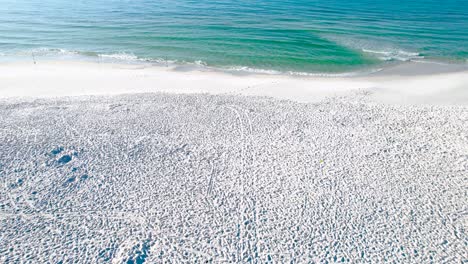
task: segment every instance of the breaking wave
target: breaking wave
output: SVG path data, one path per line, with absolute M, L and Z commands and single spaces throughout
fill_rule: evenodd
M 45 56 L 51 56 L 76 55 L 80 53 L 76 51 L 72 51 L 58 48 L 37 48 L 35 49 L 18 51 L 15 55 L 20 55 L 18 56 L 25 55 Z
M 410 61 L 416 59 L 424 59 L 424 56 L 417 52 L 411 52 L 400 50 L 378 50 L 366 49 L 362 49 L 363 52 L 376 55 L 378 59 L 385 61 Z
M 111 59 L 132 61 L 139 60 L 139 59 L 136 55 L 125 53 L 117 53 L 115 54 L 99 54 L 97 55 L 101 58 L 107 58 Z
M 279 75 L 303 76 L 306 77 L 351 77 L 370 74 L 378 72 L 383 70 L 382 68 L 363 70 L 359 71 L 345 72 L 335 73 L 313 72 L 308 72 L 286 71 L 282 71 L 254 68 L 243 66 L 236 67 L 230 67 L 224 70 L 231 72 L 240 72 L 256 74 Z
M 18 51 L 8 55 L 0 53 L 0 56 L 4 55 L 21 56 L 29 56 L 65 59 L 90 60 L 93 61 L 117 63 L 147 63 L 178 67 L 184 65 L 198 69 L 202 69 L 232 73 L 258 74 L 273 75 L 307 76 L 314 77 L 348 77 L 371 74 L 382 70 L 381 68 L 375 69 L 357 70 L 359 71 L 333 73 L 319 72 L 284 71 L 278 70 L 257 68 L 246 66 L 213 66 L 206 62 L 201 60 L 191 61 L 182 61 L 157 58 L 149 58 L 139 57 L 132 53 L 123 52 L 111 53 L 101 53 L 89 51 L 79 51 L 56 48 L 38 48 L 34 49 Z M 378 51 L 370 51 L 368 52 L 381 53 Z M 388 54 L 385 52 L 380 52 L 383 54 Z

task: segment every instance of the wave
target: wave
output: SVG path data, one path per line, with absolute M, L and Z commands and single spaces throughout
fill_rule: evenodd
M 315 77 L 350 77 L 375 73 L 381 71 L 382 69 L 377 69 L 337 73 L 313 72 L 285 71 L 248 67 L 250 66 L 211 66 L 206 62 L 201 60 L 191 61 L 185 61 L 171 60 L 159 58 L 149 58 L 139 57 L 132 53 L 121 52 L 115 53 L 104 53 L 86 52 L 70 51 L 62 49 L 50 49 L 44 48 L 40 50 L 42 55 L 79 55 L 89 57 L 97 57 L 103 60 L 111 62 L 124 62 L 136 63 L 141 62 L 175 66 L 186 65 L 209 70 L 229 72 L 235 72 L 251 74 L 280 75 L 302 76 Z
M 116 59 L 119 60 L 130 61 L 139 60 L 139 59 L 136 55 L 125 53 L 117 53 L 115 54 L 98 54 L 99 57 L 102 58 Z
M 261 69 L 257 68 L 253 68 L 245 66 L 233 66 L 229 67 L 224 67 L 224 70 L 230 72 L 244 72 L 249 73 L 264 74 L 268 74 L 275 75 L 282 74 L 282 72 L 274 70 Z
M 77 58 L 98 58 L 106 60 L 119 61 L 153 61 L 152 59 L 140 58 L 132 53 L 121 52 L 115 53 L 101 53 L 90 51 L 81 51 L 69 50 L 58 48 L 47 48 L 43 47 L 29 50 L 24 50 L 11 54 L 14 56 L 29 56 L 33 55 L 39 57 L 59 57 L 57 58 L 73 56 Z M 154 60 L 157 62 L 158 60 Z
M 176 61 L 177 60 L 173 60 L 158 58 L 153 58 L 139 57 L 133 54 L 134 53 L 118 52 L 120 53 L 101 54 L 97 54 L 98 57 L 107 61 L 114 62 L 123 62 L 138 63 L 138 62 L 142 63 L 146 63 L 165 64 L 165 65 L 170 64 L 188 64 L 188 63 Z M 192 64 L 195 64 L 201 66 L 206 65 L 204 62 L 200 61 L 196 61 Z
M 433 64 L 446 66 L 451 64 L 447 63 L 431 60 L 419 60 L 415 59 L 411 61 L 416 63 Z
M 424 59 L 424 56 L 417 52 L 410 52 L 402 50 L 380 50 L 364 49 L 363 47 L 362 51 L 366 53 L 375 54 L 379 55 L 377 58 L 384 61 L 410 61 L 416 59 Z
M 15 54 L 18 55 L 28 55 L 43 56 L 47 56 L 66 55 L 76 55 L 80 53 L 76 51 L 72 51 L 58 48 L 34 48 L 36 49 L 26 50 L 20 51 Z
M 425 58 L 421 53 L 413 51 L 404 50 L 394 44 L 390 43 L 383 42 L 376 40 L 369 40 L 357 39 L 353 37 L 345 37 L 337 35 L 324 35 L 323 37 L 330 41 L 337 43 L 339 45 L 358 52 L 365 53 L 382 61 L 398 61 L 403 62 L 410 61 L 414 59 L 420 59 L 420 60 Z
M 194 64 L 198 65 L 199 66 L 207 66 L 209 65 L 205 62 L 200 60 L 196 60 L 195 62 L 194 60 Z
M 42 48 L 19 51 L 10 55 L 19 56 L 29 56 L 33 55 L 37 57 L 49 57 L 69 59 L 91 59 L 92 61 L 126 63 L 146 63 L 163 65 L 176 67 L 185 65 L 194 67 L 194 68 L 226 72 L 231 73 L 236 72 L 250 74 L 281 75 L 319 77 L 350 77 L 370 74 L 381 71 L 381 68 L 376 69 L 337 73 L 315 72 L 285 71 L 269 69 L 255 68 L 247 66 L 213 66 L 206 62 L 201 60 L 191 61 L 187 61 L 171 60 L 159 58 L 151 58 L 139 57 L 132 53 L 123 52 L 111 53 L 100 53 L 88 51 L 78 51 L 55 48 Z M 370 51 L 370 52 L 386 54 L 386 51 Z
M 382 68 L 372 69 L 357 71 L 337 73 L 312 72 L 285 71 L 270 70 L 257 68 L 253 68 L 245 66 L 237 66 L 233 67 L 230 67 L 223 70 L 230 72 L 242 72 L 256 74 L 279 75 L 303 76 L 306 77 L 353 77 L 357 76 L 366 75 L 379 72 L 383 70 Z

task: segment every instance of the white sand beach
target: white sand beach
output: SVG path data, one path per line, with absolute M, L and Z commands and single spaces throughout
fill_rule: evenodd
M 170 67 L 79 62 L 41 62 L 0 64 L 0 262 L 68 263 L 78 259 L 83 263 L 159 263 L 163 262 L 258 263 L 432 263 L 459 263 L 468 260 L 467 240 L 468 102 L 468 75 L 467 71 L 424 74 L 399 74 L 397 69 L 389 73 L 360 77 L 297 77 L 273 75 L 238 75 L 209 71 L 180 71 Z
M 36 64 L 30 62 L 0 63 L 0 98 L 11 97 L 50 97 L 92 95 L 111 95 L 131 93 L 152 93 L 156 92 L 175 93 L 199 93 L 268 96 L 280 99 L 288 99 L 301 102 L 317 102 L 325 98 L 348 95 L 357 91 L 365 92 L 377 102 L 399 104 L 466 105 L 468 101 L 468 70 L 464 71 L 439 73 L 431 71 L 427 75 L 418 71 L 426 65 L 404 65 L 390 70 L 386 73 L 361 77 L 298 77 L 278 75 L 235 75 L 227 73 L 211 71 L 178 71 L 175 66 L 167 67 L 161 66 L 84 62 L 75 61 L 41 61 Z

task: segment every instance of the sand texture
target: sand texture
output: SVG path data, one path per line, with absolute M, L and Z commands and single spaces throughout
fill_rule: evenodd
M 467 235 L 468 108 L 461 106 L 401 106 L 376 103 L 369 92 L 355 90 L 349 94 L 312 103 L 301 103 L 264 97 L 196 94 L 151 94 L 35 99 L 2 99 L 0 105 L 0 262 L 13 263 L 148 263 L 175 262 L 308 263 L 378 263 L 391 262 L 414 263 L 459 263 L 468 260 Z

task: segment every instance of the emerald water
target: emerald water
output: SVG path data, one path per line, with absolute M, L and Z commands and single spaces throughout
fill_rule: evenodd
M 2 0 L 0 7 L 0 58 L 7 59 L 26 58 L 34 55 L 39 60 L 45 58 L 78 58 L 160 62 L 167 61 L 179 64 L 193 64 L 230 70 L 257 71 L 261 72 L 334 73 L 374 69 L 386 64 L 404 61 L 436 61 L 466 64 L 468 57 L 468 5 L 465 0 L 423 0 L 401 1 L 379 0 L 330 0 L 324 1 L 306 0 L 196 0 L 160 1 L 140 0 L 77 0 L 73 1 L 61 0 Z

